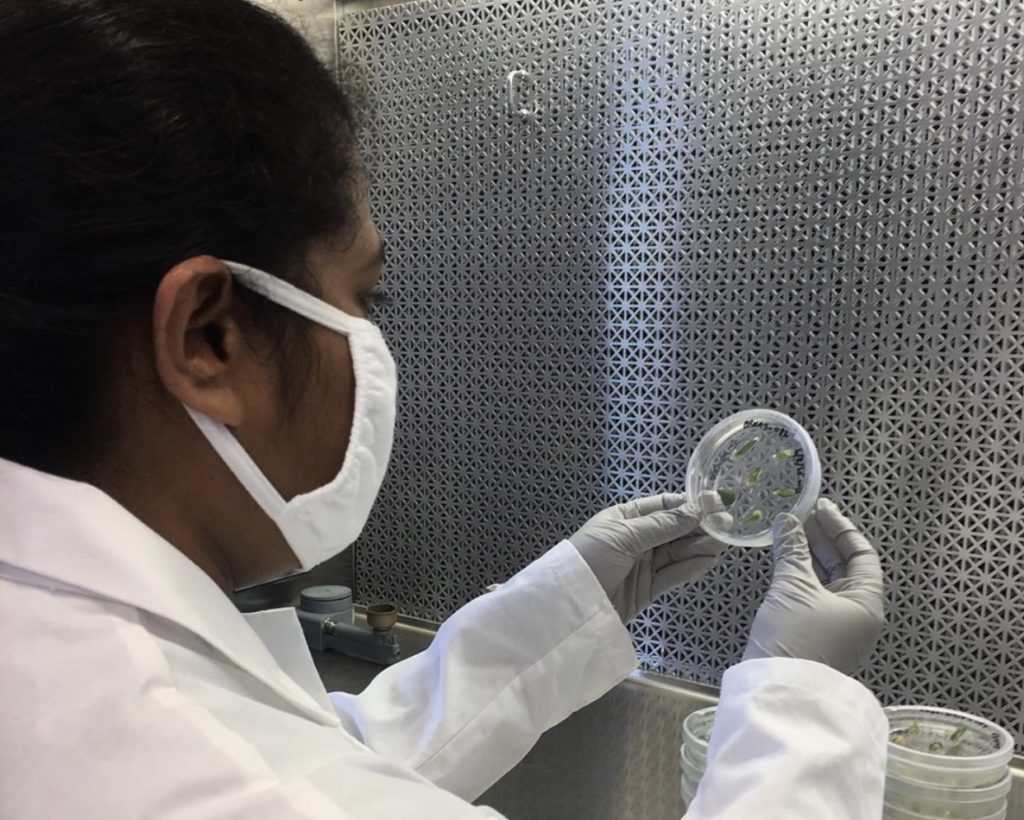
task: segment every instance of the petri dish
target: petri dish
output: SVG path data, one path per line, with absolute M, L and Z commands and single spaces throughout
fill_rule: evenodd
M 685 744 L 681 748 L 681 758 L 683 762 L 684 769 L 688 767 L 696 772 L 703 774 L 707 766 L 707 761 L 706 754 L 691 752 Z
M 688 782 L 685 776 L 683 776 L 680 783 L 681 789 L 681 796 L 684 803 L 684 807 L 688 808 L 695 798 L 697 789 Z
M 992 813 L 983 816 L 968 818 L 949 811 L 944 811 L 938 814 L 923 814 L 903 809 L 885 802 L 883 806 L 882 820 L 935 820 L 939 818 L 954 820 L 1007 820 L 1007 808 L 1004 801 L 1003 807 Z
M 1011 775 L 1008 771 L 1002 780 L 989 786 L 969 788 L 929 784 L 911 783 L 892 776 L 887 777 L 885 788 L 885 802 L 893 808 L 928 816 L 956 818 L 960 820 L 980 820 L 998 812 L 1006 806 L 1007 797 L 1012 787 Z
M 685 719 L 683 725 L 684 743 L 682 752 L 691 758 L 693 762 L 699 766 L 706 767 L 708 747 L 717 707 L 712 706 L 692 712 Z
M 705 772 L 706 763 L 706 759 L 699 763 L 692 759 L 691 756 L 684 751 L 681 757 L 681 765 L 683 776 L 690 785 L 696 790 Z
M 699 499 L 709 492 L 716 493 L 730 513 L 731 525 L 725 530 L 710 520 L 705 521 L 705 530 L 725 543 L 742 547 L 766 547 L 772 544 L 771 527 L 776 516 L 788 513 L 805 522 L 815 505 L 821 490 L 821 465 L 813 440 L 800 424 L 788 416 L 773 410 L 755 409 L 736 414 L 715 425 L 702 439 L 691 457 L 687 474 L 687 493 L 691 499 Z
M 916 706 L 895 706 L 884 709 L 889 722 L 888 774 L 903 781 L 949 787 L 974 788 L 988 786 L 1003 781 L 1013 754 L 1014 740 L 1005 729 L 990 721 L 965 713 L 938 707 Z

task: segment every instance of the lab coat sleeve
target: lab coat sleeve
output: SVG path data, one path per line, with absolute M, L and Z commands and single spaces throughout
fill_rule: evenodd
M 748 820 L 759 817 L 793 820 L 877 820 L 881 816 L 886 762 L 887 721 L 875 697 L 861 684 L 821 664 L 793 659 L 762 659 L 743 662 L 726 672 L 708 752 L 708 767 L 685 820 Z
M 330 697 L 346 729 L 379 754 L 404 763 L 438 785 L 472 801 L 522 759 L 543 732 L 612 688 L 636 667 L 635 653 L 629 635 L 596 578 L 570 542 L 563 541 L 499 588 L 468 603 L 443 624 L 429 649 L 380 673 L 360 696 L 334 692 Z

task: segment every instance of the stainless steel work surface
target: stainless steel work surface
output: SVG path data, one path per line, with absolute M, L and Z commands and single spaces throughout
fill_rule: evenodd
M 638 817 L 647 820 L 679 820 L 685 810 L 680 795 L 680 773 L 679 754 L 682 720 L 691 712 L 715 702 L 710 692 L 653 683 L 643 678 L 631 678 L 545 734 L 524 760 L 482 797 L 480 802 L 495 807 L 512 820 L 554 820 L 584 818 L 595 820 L 624 820 Z
M 678 820 L 684 812 L 679 793 L 681 725 L 687 713 L 715 702 L 714 690 L 668 677 L 639 673 L 546 733 L 524 760 L 479 799 L 478 803 L 494 807 L 511 820 Z M 382 670 L 373 664 L 327 653 L 313 652 L 314 660 L 328 690 L 358 693 Z M 406 656 L 428 647 L 432 635 L 428 630 L 399 625 L 400 637 Z M 1024 820 L 1024 771 L 1017 771 L 1007 820 Z

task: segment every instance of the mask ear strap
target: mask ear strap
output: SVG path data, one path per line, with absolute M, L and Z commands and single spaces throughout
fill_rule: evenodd
M 281 279 L 258 269 L 239 263 L 226 260 L 222 260 L 237 280 L 246 287 L 271 301 L 329 329 L 347 336 L 351 333 L 371 328 L 376 329 L 375 325 L 366 319 L 350 315 L 335 307 Z
M 282 497 L 251 458 L 238 441 L 225 426 L 183 404 L 186 411 L 212 446 L 232 472 L 268 516 L 276 523 L 280 523 L 287 504 Z

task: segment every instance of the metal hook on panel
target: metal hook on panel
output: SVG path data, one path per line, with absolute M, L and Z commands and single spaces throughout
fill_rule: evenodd
M 510 115 L 524 117 L 536 117 L 540 112 L 539 105 L 535 101 L 532 107 L 528 108 L 523 105 L 520 99 L 517 80 L 521 78 L 529 78 L 530 74 L 527 70 L 518 69 L 510 72 L 507 77 L 508 105 Z

